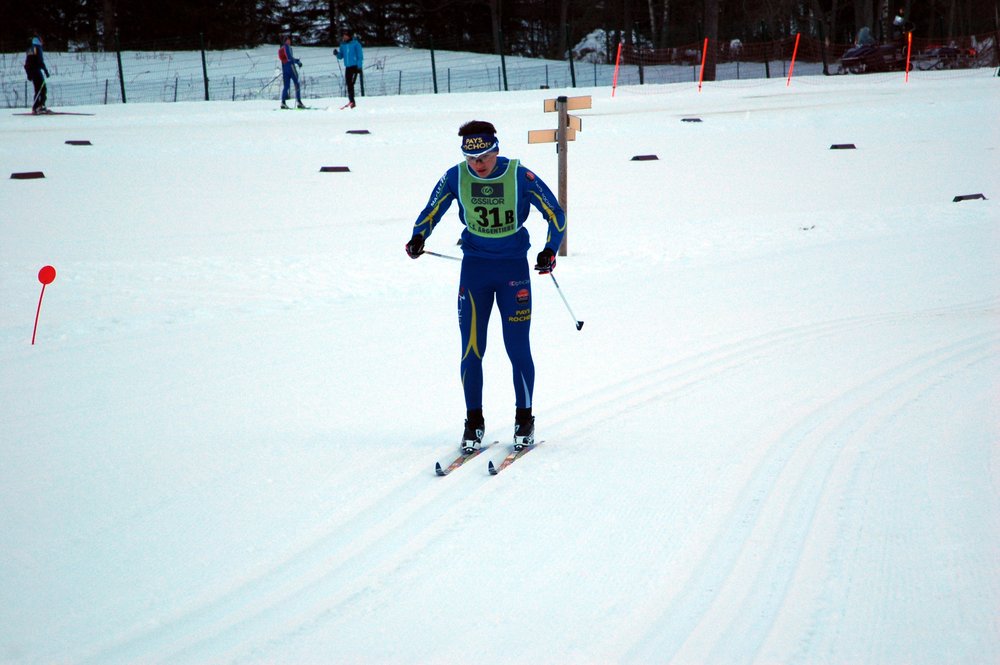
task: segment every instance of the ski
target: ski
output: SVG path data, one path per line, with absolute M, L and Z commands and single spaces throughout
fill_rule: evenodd
M 27 116 L 56 115 L 64 115 L 87 116 L 93 116 L 93 113 L 69 112 L 45 110 L 37 113 L 15 113 L 12 115 Z
M 462 453 L 449 465 L 443 469 L 440 462 L 436 462 L 435 472 L 439 476 L 443 476 L 447 475 L 471 459 L 477 456 L 482 452 L 492 446 L 499 442 L 494 440 L 494 442 L 482 445 L 479 449 L 469 453 Z
M 511 465 L 516 461 L 535 448 L 543 442 L 538 442 L 540 443 L 530 445 L 518 450 L 513 450 L 500 462 L 499 466 L 494 466 L 492 459 L 488 465 L 489 474 L 494 476 Z
M 340 110 L 343 110 L 349 108 L 354 108 L 351 102 L 348 102 L 348 103 L 340 107 Z

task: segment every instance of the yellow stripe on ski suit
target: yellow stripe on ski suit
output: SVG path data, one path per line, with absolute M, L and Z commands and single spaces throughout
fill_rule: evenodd
M 558 219 L 551 207 L 547 206 L 544 198 L 536 192 L 530 192 L 538 199 L 540 207 L 544 212 L 545 216 L 556 230 L 562 232 L 565 228 L 566 219 L 564 218 L 563 228 L 559 228 L 558 223 Z M 546 242 L 551 241 L 551 230 L 547 236 Z
M 422 219 L 415 224 L 415 231 L 425 224 L 428 226 L 428 232 L 423 234 L 426 238 L 431 233 L 439 220 L 435 219 L 442 204 L 452 196 L 450 193 L 445 193 L 430 212 Z
M 478 348 L 477 329 L 477 316 L 475 304 L 470 292 L 469 297 L 471 312 L 471 318 L 469 342 L 463 354 L 462 360 L 466 360 L 471 350 L 476 356 L 476 357 L 482 359 L 481 353 Z M 464 383 L 464 375 L 463 380 Z

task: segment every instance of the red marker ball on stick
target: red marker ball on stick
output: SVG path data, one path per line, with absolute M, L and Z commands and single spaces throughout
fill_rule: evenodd
M 35 320 L 31 344 L 34 346 L 35 342 L 42 299 L 44 297 L 45 287 L 53 282 L 56 276 L 56 271 L 54 267 L 50 266 L 45 266 L 38 272 L 38 279 L 42 285 L 41 293 L 39 299 Z

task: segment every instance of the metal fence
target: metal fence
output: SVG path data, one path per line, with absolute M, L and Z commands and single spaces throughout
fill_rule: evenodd
M 60 106 L 152 102 L 278 99 L 283 82 L 277 56 L 278 45 L 239 50 L 131 50 L 116 52 L 49 52 L 45 57 L 51 76 L 48 86 L 49 106 Z M 399 47 L 366 47 L 363 74 L 358 85 L 359 95 L 394 95 L 608 86 L 615 80 L 615 64 L 607 64 L 607 54 L 591 54 L 589 60 L 547 60 L 510 56 Z M 702 43 L 668 49 L 623 48 L 616 84 L 623 86 L 698 80 Z M 793 38 L 749 45 L 733 41 L 710 44 L 716 63 L 716 80 L 751 79 L 785 76 L 791 61 Z M 913 57 L 915 69 L 982 67 L 997 67 L 997 35 L 962 37 L 945 45 L 915 38 Z M 299 73 L 305 98 L 333 98 L 346 96 L 343 70 L 330 47 L 297 47 L 293 53 L 304 63 Z M 0 104 L 9 108 L 30 107 L 34 92 L 23 71 L 24 54 L 0 54 Z M 831 45 L 804 36 L 797 54 L 796 74 L 839 74 L 838 62 L 850 45 Z

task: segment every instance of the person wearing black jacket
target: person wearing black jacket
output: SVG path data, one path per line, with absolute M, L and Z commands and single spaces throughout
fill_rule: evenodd
M 51 75 L 44 61 L 42 41 L 39 36 L 35 35 L 30 46 L 27 51 L 24 68 L 28 78 L 34 86 L 35 95 L 31 111 L 36 114 L 47 112 L 46 103 L 46 79 Z

